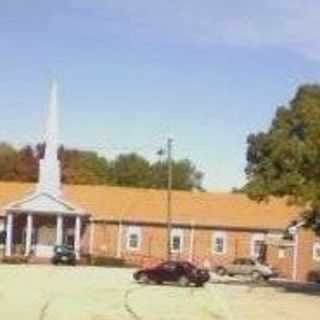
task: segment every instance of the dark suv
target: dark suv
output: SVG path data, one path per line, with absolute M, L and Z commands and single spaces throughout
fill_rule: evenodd
M 153 268 L 150 268 L 139 270 L 133 274 L 134 279 L 140 283 L 146 284 L 151 282 L 159 284 L 166 282 L 170 282 L 177 283 L 181 286 L 187 286 L 191 284 L 198 286 L 202 286 L 211 279 L 208 270 L 200 269 L 188 262 L 182 262 L 168 261 L 157 266 Z
M 61 245 L 59 246 L 55 246 L 54 251 L 54 255 L 52 258 L 52 263 L 55 265 L 61 264 L 70 265 L 76 265 L 76 256 L 74 251 L 72 247 L 70 246 L 65 245 Z

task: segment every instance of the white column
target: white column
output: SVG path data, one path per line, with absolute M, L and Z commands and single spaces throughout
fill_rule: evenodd
M 121 258 L 122 254 L 122 239 L 123 229 L 123 225 L 121 221 L 119 223 L 118 235 L 117 248 L 117 258 Z
M 81 217 L 79 216 L 77 216 L 75 222 L 75 232 L 74 243 L 74 247 L 77 259 L 80 259 L 81 240 Z
M 63 243 L 63 217 L 62 215 L 58 215 L 57 217 L 56 236 L 56 245 L 62 245 Z
M 193 261 L 194 249 L 195 233 L 194 223 L 193 222 L 191 226 L 190 237 L 190 246 L 189 250 L 190 248 L 189 255 L 189 261 L 191 262 Z
M 26 243 L 25 252 L 25 256 L 28 256 L 30 254 L 31 250 L 32 243 L 32 239 L 33 221 L 33 216 L 32 214 L 28 214 L 27 217 L 26 238 Z
M 10 213 L 7 215 L 6 228 L 6 248 L 5 255 L 7 256 L 11 256 L 12 252 L 12 240 L 13 222 L 13 215 L 14 214 Z

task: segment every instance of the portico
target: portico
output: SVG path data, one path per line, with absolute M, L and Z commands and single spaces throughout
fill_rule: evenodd
M 6 236 L 5 256 L 20 255 L 24 255 L 27 257 L 51 258 L 53 254 L 54 245 L 67 245 L 73 247 L 78 259 L 80 258 L 81 250 L 81 239 L 86 227 L 87 220 L 87 216 L 82 213 L 50 212 L 44 212 L 17 210 L 12 209 L 7 211 Z
M 6 240 L 5 255 L 9 257 L 14 254 L 29 256 L 33 255 L 42 258 L 51 258 L 53 254 L 54 246 L 66 244 L 73 247 L 78 259 L 80 258 L 81 250 L 81 241 L 82 235 L 86 227 L 88 216 L 83 210 L 66 201 L 64 198 L 61 182 L 61 166 L 58 157 L 58 112 L 57 89 L 55 81 L 50 89 L 49 112 L 46 129 L 45 150 L 44 158 L 40 160 L 39 171 L 39 179 L 36 190 L 31 190 L 29 194 L 21 200 L 10 204 L 4 209 L 6 217 Z

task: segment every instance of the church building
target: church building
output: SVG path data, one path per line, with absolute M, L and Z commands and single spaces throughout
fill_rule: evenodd
M 0 246 L 0 251 L 4 257 L 25 256 L 31 261 L 50 261 L 55 245 L 67 244 L 73 247 L 78 258 L 89 255 L 122 259 L 127 262 L 141 265 L 158 262 L 167 258 L 167 191 L 104 186 L 72 185 L 61 186 L 61 168 L 58 156 L 58 111 L 57 88 L 55 82 L 50 89 L 49 112 L 46 130 L 45 154 L 39 165 L 39 180 L 37 184 L 0 182 Z M 285 200 L 273 199 L 266 203 L 255 203 L 242 194 L 201 192 L 174 191 L 172 197 L 172 214 L 171 251 L 174 259 L 184 259 L 209 268 L 230 262 L 237 257 L 251 257 L 256 258 L 265 246 L 265 260 L 278 269 L 282 278 L 305 281 L 310 271 L 320 268 L 320 239 L 311 232 L 300 230 L 292 240 L 282 240 L 283 233 L 292 221 L 299 218 L 303 208 L 287 205 Z

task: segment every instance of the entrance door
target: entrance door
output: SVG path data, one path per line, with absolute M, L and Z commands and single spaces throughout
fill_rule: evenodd
M 37 238 L 37 242 L 35 248 L 35 253 L 37 257 L 47 258 L 51 258 L 53 256 L 55 243 L 56 243 L 56 228 L 53 226 L 41 226 L 38 230 Z

